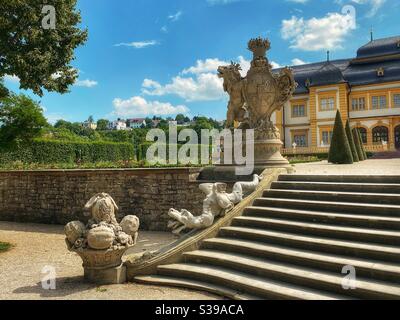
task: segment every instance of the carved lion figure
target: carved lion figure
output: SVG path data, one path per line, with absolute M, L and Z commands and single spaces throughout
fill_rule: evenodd
M 240 72 L 241 68 L 240 65 L 233 62 L 231 62 L 231 65 L 225 66 L 220 66 L 218 69 L 218 76 L 224 80 L 223 86 L 225 91 L 229 94 L 230 98 L 227 115 L 226 128 L 232 128 L 234 125 L 234 121 L 243 122 L 245 118 L 247 110 L 246 107 L 246 101 L 244 93 L 244 86 Z

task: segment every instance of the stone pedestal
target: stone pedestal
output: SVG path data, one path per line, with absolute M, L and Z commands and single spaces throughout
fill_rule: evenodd
M 272 139 L 270 140 L 258 140 L 254 141 L 254 164 L 257 166 L 263 166 L 267 167 L 276 166 L 283 166 L 285 167 L 289 165 L 289 161 L 282 156 L 280 151 L 283 145 L 282 141 L 278 139 Z
M 101 285 L 121 284 L 126 282 L 126 268 L 122 263 L 120 266 L 111 268 L 94 268 L 84 267 L 84 277 L 87 281 Z

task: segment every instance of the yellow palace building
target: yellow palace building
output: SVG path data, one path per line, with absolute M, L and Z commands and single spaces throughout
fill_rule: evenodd
M 273 119 L 281 132 L 285 154 L 303 154 L 327 152 L 332 134 L 336 110 L 340 110 L 344 122 L 349 119 L 352 128 L 359 128 L 366 151 L 380 151 L 400 149 L 400 36 L 382 39 L 373 40 L 359 49 L 355 58 L 316 63 L 292 67 L 298 87 L 292 99 L 284 107 L 281 111 L 277 112 Z

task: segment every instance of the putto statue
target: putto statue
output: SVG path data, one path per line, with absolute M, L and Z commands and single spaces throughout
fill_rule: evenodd
M 227 128 L 233 128 L 235 121 L 239 123 L 239 129 L 254 129 L 255 159 L 255 164 L 266 165 L 275 165 L 288 164 L 287 160 L 282 157 L 280 153 L 280 149 L 282 145 L 279 132 L 271 120 L 271 117 L 275 111 L 281 110 L 285 103 L 290 100 L 297 86 L 292 70 L 288 68 L 284 68 L 273 74 L 271 65 L 266 57 L 266 52 L 270 49 L 271 45 L 268 39 L 256 38 L 258 39 L 251 39 L 248 44 L 248 49 L 253 52 L 253 58 L 251 62 L 251 66 L 245 78 L 242 78 L 239 71 L 241 66 L 232 62 L 230 66 L 222 66 L 218 68 L 219 77 L 224 79 L 224 90 L 229 94 L 230 98 L 226 124 Z
M 90 217 L 86 225 L 79 221 L 74 221 L 69 223 L 65 226 L 66 242 L 69 250 L 76 253 L 82 258 L 85 274 L 85 278 L 91 281 L 105 283 L 120 283 L 124 281 L 124 268 L 122 265 L 122 257 L 125 252 L 136 243 L 138 234 L 139 224 L 139 220 L 136 216 L 130 215 L 124 217 L 120 223 L 118 223 L 115 216 L 115 212 L 118 211 L 118 207 L 112 197 L 106 193 L 99 193 L 92 197 L 83 208 L 88 212 L 84 214 Z
M 202 229 L 207 228 L 213 225 L 215 218 L 223 216 L 237 204 L 241 202 L 244 198 L 256 189 L 262 177 L 253 174 L 253 181 L 249 182 L 237 182 L 233 187 L 232 193 L 228 194 L 226 191 L 227 185 L 224 183 L 204 183 L 199 186 L 200 190 L 207 196 L 203 203 L 202 215 L 196 216 L 184 209 L 179 211 L 171 208 L 168 214 L 173 220 L 169 222 L 168 226 L 174 234 L 178 235 L 186 229 Z

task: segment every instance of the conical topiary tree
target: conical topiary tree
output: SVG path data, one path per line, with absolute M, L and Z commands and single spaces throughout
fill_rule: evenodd
M 351 149 L 341 117 L 339 109 L 336 116 L 334 128 L 329 153 L 328 162 L 336 164 L 353 164 L 353 158 Z
M 360 160 L 356 148 L 353 135 L 350 127 L 350 123 L 348 119 L 346 122 L 346 132 L 347 136 L 350 146 L 352 153 L 354 163 L 355 162 L 359 162 Z
M 354 128 L 352 134 L 353 132 L 353 134 L 355 145 L 359 158 L 360 161 L 364 161 L 365 159 L 364 154 L 362 150 L 362 145 L 361 147 L 362 142 L 360 138 L 359 131 L 357 128 Z
M 361 149 L 362 149 L 364 160 L 368 160 L 367 151 L 366 153 L 365 147 L 362 140 L 360 131 L 358 128 L 357 131 L 359 136 Z

